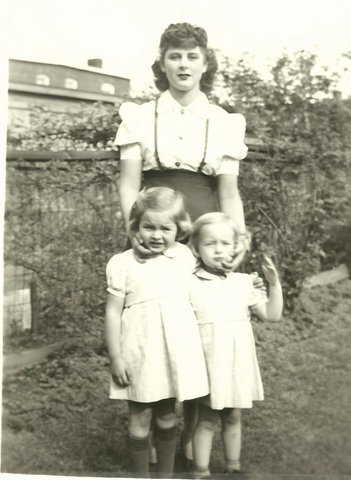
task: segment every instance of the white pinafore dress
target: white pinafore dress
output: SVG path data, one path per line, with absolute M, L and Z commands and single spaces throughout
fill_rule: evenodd
M 125 305 L 122 315 L 121 342 L 120 346 L 132 384 L 124 388 L 119 387 L 111 379 L 110 390 L 110 398 L 131 400 L 139 402 L 152 402 L 168 398 L 176 398 L 181 401 L 203 396 L 209 392 L 206 366 L 196 319 L 190 303 L 189 292 L 191 275 L 194 265 L 194 259 L 189 249 L 184 245 L 177 243 L 161 255 L 147 259 L 142 264 L 135 256 L 131 249 L 112 257 L 107 266 L 107 274 L 108 292 L 114 295 L 124 297 Z

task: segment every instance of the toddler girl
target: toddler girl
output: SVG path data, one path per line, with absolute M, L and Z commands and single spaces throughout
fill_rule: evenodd
M 191 292 L 192 303 L 197 319 L 208 371 L 210 386 L 210 395 L 199 400 L 199 418 L 194 437 L 194 467 L 196 475 L 202 477 L 209 476 L 209 465 L 213 436 L 218 418 L 221 418 L 225 460 L 227 472 L 240 471 L 241 428 L 240 409 L 252 407 L 253 400 L 263 400 L 263 389 L 255 349 L 255 343 L 250 318 L 250 310 L 262 319 L 280 320 L 283 304 L 282 292 L 278 274 L 271 260 L 265 256 L 262 269 L 269 286 L 268 297 L 253 285 L 253 277 L 247 274 L 230 272 L 231 259 L 235 245 L 237 233 L 230 218 L 223 213 L 215 212 L 203 215 L 195 221 L 191 238 L 192 249 L 199 260 L 199 267 L 194 271 Z
M 206 367 L 197 324 L 189 299 L 189 285 L 195 260 L 188 247 L 178 242 L 189 233 L 191 225 L 189 217 L 184 208 L 183 198 L 181 194 L 167 187 L 155 187 L 140 192 L 131 211 L 129 229 L 131 236 L 138 235 L 138 241 L 153 254 L 141 259 L 138 252 L 131 249 L 113 256 L 107 264 L 108 295 L 106 313 L 106 339 L 111 362 L 111 372 L 110 399 L 128 399 L 129 411 L 129 440 L 132 471 L 147 474 L 149 467 L 149 457 L 148 448 L 151 418 L 153 414 L 155 423 L 154 432 L 158 461 L 157 472 L 169 473 L 173 471 L 176 441 L 176 427 L 175 400 L 181 401 L 203 396 L 209 393 Z

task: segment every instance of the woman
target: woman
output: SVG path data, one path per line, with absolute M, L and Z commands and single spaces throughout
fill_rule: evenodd
M 219 210 L 229 215 L 235 223 L 242 239 L 237 248 L 235 262 L 239 264 L 246 250 L 247 240 L 243 208 L 237 184 L 239 161 L 247 155 L 247 148 L 244 143 L 245 131 L 245 118 L 240 114 L 229 114 L 220 107 L 210 104 L 206 95 L 211 90 L 217 66 L 215 55 L 207 45 L 207 35 L 204 29 L 186 23 L 170 24 L 161 36 L 158 60 L 152 65 L 156 85 L 162 93 L 155 100 L 139 105 L 128 102 L 121 106 L 120 115 L 122 120 L 114 143 L 120 147 L 120 172 L 119 189 L 122 214 L 127 228 L 130 211 L 140 189 L 147 186 L 167 186 L 183 193 L 186 199 L 186 205 L 193 221 L 203 213 Z M 184 451 L 186 458 L 191 459 L 191 447 L 192 425 L 195 421 L 192 403 L 186 403 L 184 407 L 185 428 L 183 434 Z

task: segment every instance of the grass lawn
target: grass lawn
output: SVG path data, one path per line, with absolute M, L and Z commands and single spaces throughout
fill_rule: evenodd
M 332 286 L 318 287 L 304 292 L 300 298 L 293 318 L 286 318 L 280 323 L 254 323 L 266 400 L 256 404 L 254 408 L 243 412 L 243 442 L 242 463 L 246 474 L 236 478 L 291 478 L 296 475 L 299 480 L 308 475 L 318 479 L 327 478 L 334 479 L 351 474 L 351 280 L 345 280 Z M 108 364 L 100 339 L 83 338 L 48 356 L 47 361 L 5 377 L 3 385 L 2 471 L 11 473 L 104 476 L 122 476 L 127 473 L 128 455 L 125 442 L 127 422 L 126 404 L 108 400 Z M 223 461 L 219 435 L 216 435 L 211 468 L 214 473 L 223 472 Z M 177 459 L 177 477 L 181 476 L 182 464 Z

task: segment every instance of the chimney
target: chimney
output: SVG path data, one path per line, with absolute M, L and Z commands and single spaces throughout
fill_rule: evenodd
M 92 67 L 99 68 L 101 69 L 103 65 L 103 62 L 101 58 L 91 58 L 93 59 L 88 59 L 88 65 Z

